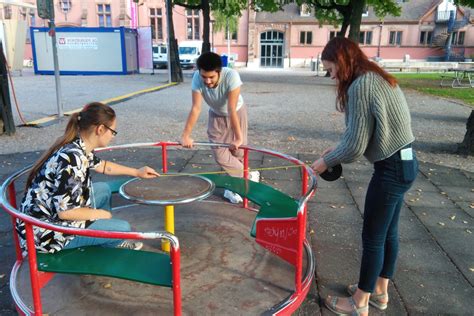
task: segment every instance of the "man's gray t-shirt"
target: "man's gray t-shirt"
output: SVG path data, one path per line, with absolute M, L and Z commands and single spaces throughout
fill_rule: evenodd
M 220 116 L 228 116 L 228 106 L 227 104 L 229 92 L 241 86 L 242 82 L 237 71 L 223 66 L 217 87 L 213 88 L 208 88 L 204 83 L 200 75 L 199 71 L 196 71 L 193 76 L 192 83 L 192 91 L 197 91 L 201 93 L 205 101 L 214 113 Z M 240 109 L 244 103 L 242 96 L 239 94 L 236 110 Z

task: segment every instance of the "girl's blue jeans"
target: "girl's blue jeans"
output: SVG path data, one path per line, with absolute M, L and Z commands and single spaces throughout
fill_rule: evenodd
M 100 245 L 106 247 L 117 247 L 123 240 L 119 239 L 99 238 L 93 237 L 77 236 L 67 244 L 63 249 L 69 249 L 87 246 Z M 109 186 L 103 182 L 98 182 L 93 184 L 93 198 L 95 201 L 95 208 L 107 210 L 111 211 L 111 196 L 112 194 Z M 112 218 L 113 219 L 103 219 L 97 220 L 87 227 L 89 229 L 111 231 L 120 231 L 127 232 L 131 230 L 130 224 L 126 221 Z
M 376 283 L 378 277 L 389 279 L 393 277 L 399 246 L 398 227 L 400 212 L 405 194 L 413 183 L 418 172 L 418 162 L 413 151 L 413 160 L 402 160 L 399 151 L 388 158 L 374 163 L 374 172 L 367 191 L 365 202 L 362 237 L 363 245 L 363 252 L 358 286 L 362 291 L 373 293 Z

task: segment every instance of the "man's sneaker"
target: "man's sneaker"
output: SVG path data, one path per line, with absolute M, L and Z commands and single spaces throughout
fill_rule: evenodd
M 258 171 L 253 171 L 249 172 L 249 180 L 256 182 L 259 182 L 260 180 L 260 172 Z
M 235 204 L 243 202 L 243 200 L 241 196 L 240 195 L 229 190 L 225 190 L 224 193 L 224 197 L 230 201 L 231 203 Z
M 122 248 L 134 250 L 139 250 L 143 247 L 143 243 L 141 242 L 134 242 L 128 241 L 124 241 L 116 247 L 121 248 Z

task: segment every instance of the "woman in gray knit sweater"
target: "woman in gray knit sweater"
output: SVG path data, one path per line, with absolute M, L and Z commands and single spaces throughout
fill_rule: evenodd
M 412 133 L 410 114 L 404 95 L 397 84 L 397 80 L 367 58 L 357 44 L 346 38 L 334 38 L 327 44 L 322 53 L 322 61 L 325 68 L 336 82 L 337 92 L 337 110 L 345 113 L 346 129 L 338 145 L 325 150 L 320 158 L 312 164 L 312 168 L 319 174 L 327 169 L 341 163 L 349 163 L 364 155 L 374 166 L 374 171 L 366 194 L 362 235 L 363 251 L 359 279 L 359 283 L 347 286 L 350 298 L 344 298 L 328 296 L 324 303 L 330 310 L 340 315 L 368 315 L 368 303 L 381 311 L 387 308 L 388 298 L 388 281 L 393 277 L 398 250 L 398 222 L 404 195 L 414 181 L 418 171 L 418 163 L 411 147 L 414 137 Z

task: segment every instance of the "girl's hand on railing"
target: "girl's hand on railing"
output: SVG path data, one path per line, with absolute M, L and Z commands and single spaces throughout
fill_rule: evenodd
M 138 169 L 137 176 L 144 179 L 153 178 L 160 176 L 161 175 L 152 168 L 147 166 L 141 167 L 143 168 Z

